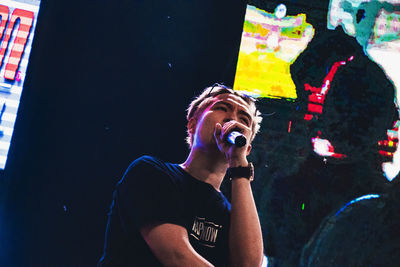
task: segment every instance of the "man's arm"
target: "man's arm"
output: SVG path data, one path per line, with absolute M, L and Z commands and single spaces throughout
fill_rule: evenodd
M 214 266 L 197 253 L 193 248 L 189 242 L 187 231 L 184 227 L 174 224 L 165 223 L 161 224 L 153 224 L 141 228 L 140 232 L 146 242 L 156 257 L 164 266 L 185 267 L 210 267 Z
M 243 267 L 248 266 L 254 267 L 261 266 L 263 259 L 263 249 L 262 234 L 259 220 L 250 185 L 250 181 L 246 178 L 236 178 L 232 180 L 231 213 L 231 219 L 229 237 L 230 260 L 232 267 L 237 266 Z
M 263 245 L 261 228 L 250 184 L 250 180 L 244 177 L 237 177 L 232 180 L 231 201 L 231 213 L 230 220 L 229 241 L 230 263 L 231 267 L 257 267 L 262 265 L 263 257 Z M 242 133 L 248 138 L 250 138 L 250 129 L 247 127 L 235 121 L 226 122 L 223 127 L 218 123 L 214 134 L 219 148 L 225 155 L 230 167 L 243 167 L 248 166 L 247 155 L 250 153 L 251 145 L 247 144 L 243 147 L 229 145 L 223 140 L 226 140 L 226 135 L 236 128 L 243 129 Z
M 161 262 L 163 266 L 181 266 L 190 267 L 203 266 L 210 267 L 212 265 L 199 255 L 189 243 L 189 237 L 186 229 L 180 225 L 184 213 L 183 208 L 183 200 L 181 192 L 169 175 L 160 168 L 161 163 L 156 158 L 145 156 L 132 163 L 124 177 L 119 184 L 115 196 L 119 211 L 119 218 L 123 224 L 126 232 L 134 232 L 139 230 L 141 235 L 157 259 Z

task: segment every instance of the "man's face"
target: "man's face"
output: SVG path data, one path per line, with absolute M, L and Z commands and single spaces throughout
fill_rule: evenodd
M 253 115 L 255 112 L 255 107 L 251 106 L 240 97 L 232 94 L 225 94 L 217 95 L 210 104 L 206 107 L 202 113 L 193 118 L 189 122 L 189 126 L 193 134 L 193 143 L 192 148 L 194 147 L 201 148 L 216 147 L 216 142 L 214 136 L 215 127 L 218 122 L 222 125 L 229 121 L 233 120 L 238 122 L 242 128 L 248 128 L 250 129 L 247 139 L 250 140 L 252 133 L 251 129 L 254 119 Z M 240 131 L 243 129 L 238 129 L 236 130 Z

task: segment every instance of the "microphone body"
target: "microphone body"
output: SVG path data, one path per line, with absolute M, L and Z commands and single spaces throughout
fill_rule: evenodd
M 237 131 L 233 131 L 227 136 L 227 140 L 229 143 L 238 147 L 242 147 L 242 146 L 246 145 L 247 141 L 246 137 L 244 135 Z

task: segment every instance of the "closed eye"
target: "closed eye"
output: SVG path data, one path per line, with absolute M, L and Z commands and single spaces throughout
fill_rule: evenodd
M 221 105 L 218 106 L 213 109 L 225 111 L 226 113 L 227 109 L 227 108 Z
M 241 119 L 245 124 L 246 126 L 250 126 L 250 122 L 248 118 L 246 117 L 242 117 Z

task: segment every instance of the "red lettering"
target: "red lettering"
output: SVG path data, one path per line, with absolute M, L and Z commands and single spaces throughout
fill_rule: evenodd
M 0 14 L 1 18 L 0 25 L 0 41 L 2 37 L 5 29 L 6 24 L 8 20 L 9 12 L 9 8 L 7 6 L 1 5 L 0 6 Z
M 9 59 L 5 68 L 5 72 L 4 76 L 6 79 L 13 80 L 15 79 L 16 73 L 19 66 L 26 43 L 29 36 L 31 27 L 32 27 L 34 16 L 34 12 L 19 9 L 15 9 L 12 15 L 3 39 L 0 49 L 0 66 L 2 65 L 5 54 L 17 19 L 19 19 L 20 23 L 17 31 L 15 40 L 10 54 Z M 0 27 L 0 34 L 3 35 L 4 28 L 7 20 L 3 20 L 3 12 L 8 16 L 9 12 L 8 7 L 0 5 L 0 13 L 2 16 Z

